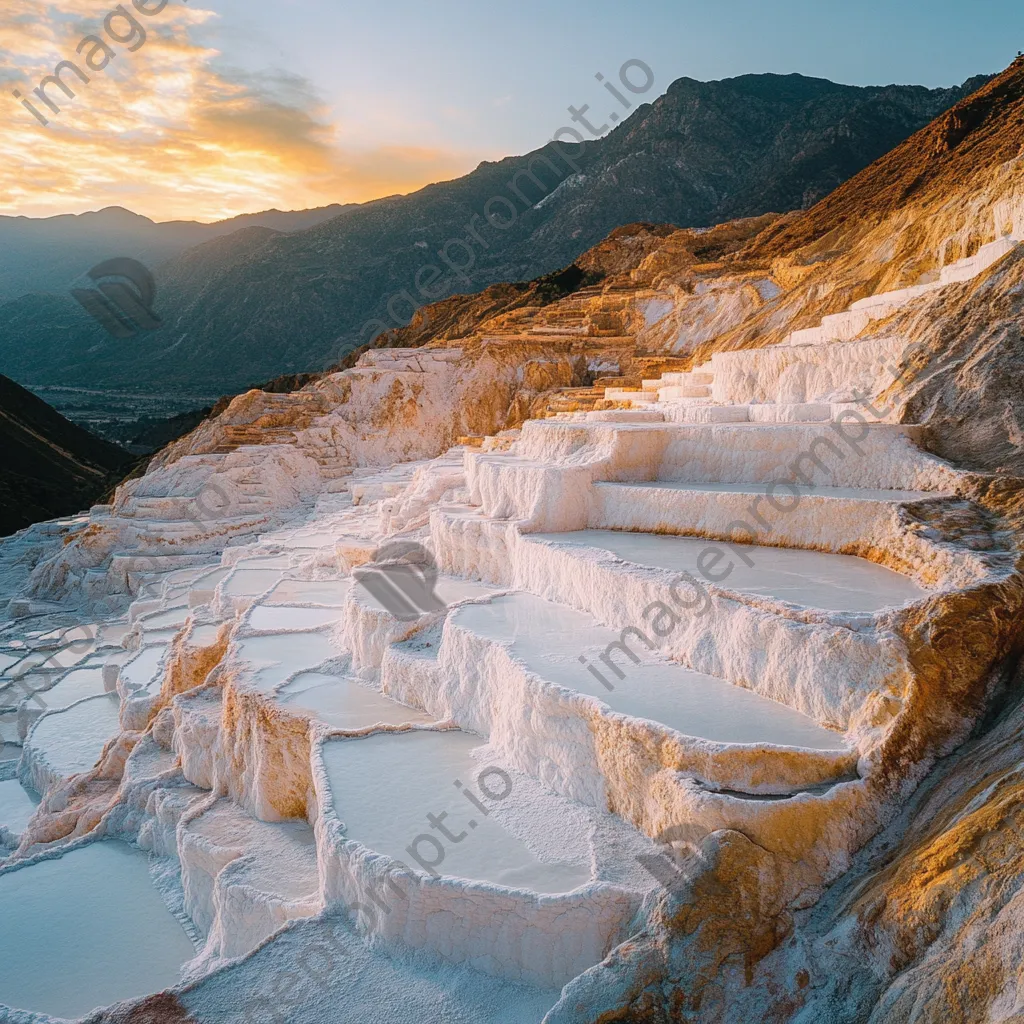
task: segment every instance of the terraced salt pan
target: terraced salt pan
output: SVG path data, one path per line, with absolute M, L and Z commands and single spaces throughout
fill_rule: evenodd
M 266 606 L 285 604 L 298 604 L 321 605 L 331 607 L 340 607 L 344 605 L 352 583 L 350 578 L 319 581 L 283 580 L 276 586 L 262 603 Z
M 214 624 L 204 624 L 193 629 L 189 635 L 189 642 L 191 646 L 203 648 L 212 646 L 216 641 L 219 630 L 218 626 Z
M 247 622 L 252 629 L 261 631 L 284 630 L 315 630 L 331 625 L 340 619 L 340 608 L 313 608 L 297 606 L 279 605 L 270 606 L 259 605 L 251 613 Z
M 443 604 L 450 606 L 463 601 L 472 600 L 490 596 L 497 592 L 496 588 L 476 581 L 443 575 L 438 577 L 433 592 Z M 360 601 L 369 606 L 381 610 L 388 610 L 364 587 L 358 586 L 357 591 Z
M 542 893 L 567 893 L 591 880 L 589 863 L 542 862 L 524 842 L 470 803 L 454 783 L 458 781 L 491 811 L 497 803 L 482 796 L 478 778 L 485 766 L 470 754 L 482 741 L 463 732 L 419 731 L 400 734 L 380 734 L 361 739 L 335 740 L 324 745 L 323 756 L 338 816 L 345 825 L 348 838 L 421 871 L 406 848 L 415 844 L 425 861 L 435 861 L 438 874 Z M 437 859 L 436 845 L 416 841 L 421 834 L 440 836 L 427 819 L 428 812 L 436 816 L 454 836 L 463 836 L 457 843 L 442 838 L 443 860 Z M 483 789 L 508 796 L 500 777 L 482 777 Z
M 841 487 L 830 487 L 818 486 L 807 488 L 801 486 L 800 492 L 815 497 L 890 502 L 908 502 L 942 497 L 938 492 Z M 632 483 L 624 485 L 612 483 L 598 483 L 596 487 L 609 488 L 620 486 L 641 489 L 655 489 L 671 491 L 725 493 L 762 495 L 766 493 L 767 484 L 739 483 L 690 483 L 666 481 Z M 784 501 L 790 496 L 786 493 Z
M 254 637 L 247 637 L 236 642 L 235 659 L 247 662 L 254 668 L 252 683 L 255 687 L 266 692 L 271 692 L 290 677 L 304 670 L 314 669 L 330 659 L 338 657 L 341 653 L 330 641 L 326 634 L 319 632 L 296 632 Z
M 149 615 L 140 620 L 138 624 L 146 631 L 155 630 L 183 625 L 191 610 L 186 605 L 169 609 Z
M 37 757 L 42 759 L 50 770 L 64 778 L 87 771 L 95 765 L 107 741 L 119 732 L 119 701 L 116 694 L 105 695 L 88 699 L 67 709 L 48 713 L 36 722 L 27 742 Z
M 281 576 L 281 570 L 277 568 L 243 568 L 237 570 L 223 584 L 223 592 L 225 596 L 234 597 L 242 597 L 257 596 L 268 590 Z
M 658 722 L 683 734 L 723 743 L 764 743 L 824 750 L 845 750 L 842 739 L 799 712 L 740 687 L 648 655 L 642 641 L 630 645 L 641 661 L 637 666 L 619 651 L 612 659 L 625 674 L 622 680 L 599 659 L 610 643 L 620 640 L 620 634 L 597 623 L 587 614 L 521 592 L 493 599 L 489 604 L 465 606 L 453 613 L 451 624 L 510 647 L 511 653 L 543 680 L 600 698 L 614 711 Z M 610 690 L 578 660 L 582 655 L 614 689 Z
M 0 825 L 16 836 L 23 831 L 39 802 L 39 798 L 28 791 L 16 780 L 0 782 Z M 0 988 L 0 1002 L 3 1002 L 3 990 Z
M 726 545 L 695 538 L 600 530 L 586 530 L 556 534 L 532 534 L 529 538 L 561 544 L 579 545 L 606 550 L 628 562 L 675 571 L 685 571 L 711 582 L 732 564 L 731 572 L 719 581 L 721 586 L 731 590 L 783 600 L 803 607 L 855 612 L 874 612 L 886 607 L 899 606 L 926 596 L 927 592 L 910 578 L 860 558 L 806 550 L 743 545 L 734 547 L 755 563 L 750 567 Z M 706 552 L 713 552 L 704 556 L 707 576 L 698 567 L 698 559 Z M 719 561 L 709 563 L 715 550 L 723 553 Z
M 130 661 L 120 668 L 120 678 L 126 685 L 134 689 L 140 689 L 148 687 L 156 681 L 160 672 L 161 663 L 167 648 L 164 644 L 155 644 L 144 648 Z
M 278 703 L 314 713 L 318 719 L 335 728 L 349 730 L 360 730 L 379 724 L 401 725 L 407 723 L 428 723 L 433 720 L 423 713 L 392 700 L 375 690 L 348 677 L 311 672 L 301 674 L 284 686 L 277 695 Z
M 44 861 L 0 875 L 0 906 L 4 906 L 4 951 L 0 959 L 0 1002 L 13 1007 L 47 1013 L 55 1017 L 77 1018 L 98 1007 L 160 991 L 176 983 L 181 965 L 195 956 L 192 943 L 151 884 L 146 855 L 123 844 L 107 840 L 74 850 L 57 859 Z
M 39 700 L 50 708 L 65 708 L 87 697 L 100 695 L 105 692 L 102 667 L 83 667 L 74 669 L 66 674 L 55 686 L 39 695 Z

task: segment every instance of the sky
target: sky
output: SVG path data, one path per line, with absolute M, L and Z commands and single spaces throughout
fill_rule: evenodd
M 121 205 L 159 221 L 175 219 L 210 221 L 271 208 L 298 209 L 402 193 L 468 172 L 481 161 L 535 150 L 570 120 L 567 107 L 590 104 L 596 113 L 616 108 L 594 75 L 615 83 L 626 60 L 641 61 L 654 73 L 651 100 L 682 75 L 705 81 L 750 73 L 799 73 L 856 85 L 901 83 L 945 87 L 1004 68 L 1024 45 L 1024 5 L 1017 0 L 858 0 L 701 0 L 630 0 L 520 0 L 508 4 L 463 0 L 349 2 L 342 0 L 151 0 L 51 0 L 0 0 L 0 213 L 41 217 Z M 56 114 L 32 93 L 60 60 L 72 60 L 89 80 L 85 84 L 68 68 L 61 74 L 75 98 L 48 87 Z

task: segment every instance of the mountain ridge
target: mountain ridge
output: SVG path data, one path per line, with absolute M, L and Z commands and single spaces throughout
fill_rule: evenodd
M 0 306 L 0 367 L 24 381 L 49 385 L 84 379 L 111 387 L 129 378 L 167 387 L 184 386 L 202 376 L 214 390 L 229 391 L 258 378 L 325 368 L 380 332 L 404 326 L 418 309 L 439 298 L 433 283 L 441 277 L 450 292 L 473 293 L 494 283 L 531 280 L 560 269 L 623 224 L 643 221 L 702 227 L 730 219 L 808 207 L 962 98 L 978 79 L 945 91 L 903 86 L 858 87 L 795 76 L 747 76 L 708 84 L 680 78 L 657 100 L 639 106 L 609 134 L 586 143 L 551 146 L 482 166 L 461 178 L 430 185 L 409 195 L 375 200 L 299 232 L 263 236 L 229 234 L 217 249 L 202 245 L 185 250 L 161 265 L 157 274 L 162 329 L 124 343 L 111 341 L 66 295 Z M 481 215 L 486 211 L 513 221 L 500 229 Z

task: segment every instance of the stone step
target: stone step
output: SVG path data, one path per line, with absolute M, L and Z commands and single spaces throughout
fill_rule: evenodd
M 683 398 L 710 398 L 712 394 L 711 385 L 703 385 L 685 384 L 683 385 L 674 385 L 663 387 L 657 392 L 659 401 L 667 402 Z

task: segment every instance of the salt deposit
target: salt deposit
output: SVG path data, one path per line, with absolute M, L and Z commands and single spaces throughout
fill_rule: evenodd
M 17 915 L 4 914 L 4 953 L 0 960 L 0 1001 L 10 1006 L 39 1011 L 57 1017 L 77 1018 L 98 1007 L 163 989 L 177 982 L 181 966 L 195 955 L 191 941 L 153 887 L 144 855 L 117 842 L 96 842 L 53 859 L 0 874 L 0 902 L 5 908 L 19 907 Z

